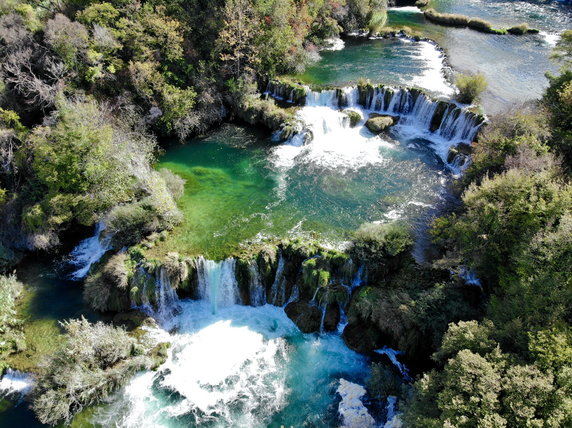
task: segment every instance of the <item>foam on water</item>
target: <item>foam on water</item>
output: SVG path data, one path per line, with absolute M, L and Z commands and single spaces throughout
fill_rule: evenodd
M 543 31 L 540 31 L 539 35 L 544 39 L 545 43 L 551 47 L 557 46 L 556 45 L 560 38 L 560 34 L 556 33 L 551 33 Z
M 71 279 L 79 281 L 86 277 L 92 265 L 98 261 L 111 247 L 111 242 L 112 236 L 105 233 L 106 226 L 104 222 L 101 221 L 96 224 L 94 235 L 81 241 L 72 251 L 70 255 L 70 259 L 69 263 L 76 268 L 70 275 Z
M 427 41 L 419 41 L 419 54 L 425 61 L 426 66 L 420 75 L 414 77 L 411 82 L 407 82 L 407 84 L 420 87 L 436 94 L 449 97 L 453 95 L 455 91 L 454 87 L 444 78 L 444 56 L 443 52 L 439 50 L 435 44 Z
M 297 116 L 300 120 L 307 125 L 307 129 L 312 135 L 311 144 L 299 145 L 299 139 L 276 147 L 273 154 L 273 161 L 277 167 L 287 169 L 298 163 L 311 163 L 324 168 L 335 169 L 341 172 L 383 162 L 383 157 L 380 152 L 381 147 L 391 147 L 391 143 L 381 138 L 372 135 L 361 125 L 354 128 L 350 127 L 347 115 L 329 106 L 312 105 L 301 108 Z
M 168 360 L 157 372 L 146 372 L 139 375 L 114 397 L 109 407 L 98 412 L 94 419 L 104 426 L 134 427 L 138 428 L 192 426 L 232 427 L 301 426 L 306 421 L 325 420 L 329 404 L 335 400 L 333 384 L 339 375 L 364 378 L 366 373 L 366 360 L 346 347 L 339 336 L 319 337 L 301 334 L 281 308 L 268 305 L 255 307 L 233 305 L 220 308 L 217 314 L 213 314 L 208 301 L 182 301 L 182 311 L 176 318 L 177 332 L 168 336 L 171 343 Z
M 418 7 L 414 6 L 406 6 L 402 7 L 389 7 L 388 10 L 391 11 L 395 11 L 409 13 L 422 13 L 422 12 Z
M 336 51 L 341 50 L 345 47 L 345 43 L 342 39 L 338 38 L 329 38 L 324 41 L 324 47 L 321 48 L 321 50 L 328 51 Z
M 366 394 L 366 390 L 362 386 L 345 380 L 346 379 L 340 379 L 340 384 L 337 390 L 338 394 L 342 397 L 342 401 L 339 403 L 338 410 L 342 420 L 343 424 L 340 428 L 375 428 L 376 424 L 374 418 L 371 416 L 361 400 L 362 397 Z

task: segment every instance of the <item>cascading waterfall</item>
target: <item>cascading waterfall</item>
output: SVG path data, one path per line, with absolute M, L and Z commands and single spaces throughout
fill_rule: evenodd
M 285 265 L 285 260 L 282 254 L 280 254 L 278 262 L 277 269 L 274 281 L 271 288 L 270 303 L 276 306 L 279 301 L 286 302 L 285 295 L 286 290 L 285 290 L 283 273 Z
M 398 397 L 392 396 L 387 397 L 386 418 L 386 422 L 383 426 L 383 428 L 402 428 L 403 424 L 400 417 L 396 410 L 397 398 Z
M 259 271 L 258 266 L 255 260 L 251 260 L 248 266 L 249 276 L 250 274 L 249 290 L 250 304 L 253 306 L 261 306 L 266 304 L 266 291 L 263 285 L 261 280 Z
M 397 359 L 397 356 L 402 354 L 402 352 L 389 348 L 385 346 L 381 349 L 373 351 L 381 355 L 386 355 L 394 365 L 399 371 L 404 380 L 409 381 L 413 381 L 409 374 L 407 367 Z
M 375 113 L 393 116 L 399 118 L 393 129 L 396 135 L 407 140 L 422 139 L 428 141 L 435 152 L 449 169 L 459 173 L 461 167 L 453 162 L 448 162 L 449 149 L 461 143 L 470 144 L 475 137 L 482 123 L 482 119 L 462 106 L 449 102 L 434 101 L 420 91 L 401 88 L 362 86 L 319 91 L 314 91 L 306 87 L 306 94 L 303 102 L 304 106 L 298 113 L 298 119 L 306 125 L 296 134 L 289 138 L 285 145 L 299 147 L 308 141 L 319 146 L 324 145 L 319 155 L 337 150 L 341 157 L 354 158 L 364 151 L 359 160 L 368 159 L 372 162 L 381 161 L 379 154 L 366 149 L 379 149 L 372 144 L 362 145 L 362 141 L 370 140 L 364 134 L 363 125 L 356 130 L 350 129 L 348 117 L 339 110 L 346 108 L 358 112 L 365 119 L 371 113 Z M 292 163 L 292 158 L 298 153 L 289 149 L 284 149 L 291 156 L 280 159 L 279 165 L 289 167 Z M 314 161 L 321 159 L 317 155 Z
M 154 316 L 161 322 L 166 322 L 170 320 L 177 309 L 179 304 L 179 300 L 176 291 L 172 286 L 167 270 L 163 267 L 159 267 L 156 273 L 155 296 L 157 309 Z
M 106 225 L 102 220 L 96 224 L 94 235 L 81 241 L 71 252 L 69 263 L 76 268 L 70 275 L 71 279 L 79 281 L 86 277 L 92 265 L 101 259 L 101 258 L 107 251 L 111 249 L 111 242 L 112 236 L 105 233 Z
M 210 302 L 212 313 L 217 314 L 219 307 L 224 307 L 240 303 L 238 288 L 235 272 L 236 260 L 232 258 L 217 262 L 200 257 L 197 261 L 199 289 L 199 295 L 201 299 Z

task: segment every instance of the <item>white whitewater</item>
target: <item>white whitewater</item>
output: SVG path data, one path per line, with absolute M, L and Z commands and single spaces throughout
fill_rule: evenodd
M 237 283 L 235 275 L 235 270 L 236 260 L 233 258 L 229 258 L 223 261 L 216 262 L 211 260 L 206 260 L 202 257 L 197 260 L 199 284 L 199 294 L 201 299 L 210 302 L 212 314 L 217 314 L 219 307 L 225 307 L 239 303 L 239 296 Z
M 112 236 L 105 233 L 106 226 L 104 222 L 101 221 L 96 224 L 94 235 L 81 241 L 72 251 L 70 254 L 70 264 L 76 268 L 70 275 L 71 279 L 79 281 L 86 277 L 92 265 L 101 259 L 101 258 L 107 251 L 111 249 L 111 242 Z
M 336 38 L 330 38 L 323 41 L 324 45 L 321 49 L 321 50 L 326 51 L 338 51 L 344 49 L 345 45 L 345 42 L 341 39 L 338 37 L 334 37 Z
M 389 348 L 385 346 L 381 349 L 373 351 L 381 355 L 386 355 L 394 365 L 399 371 L 404 380 L 411 381 L 412 379 L 409 374 L 407 367 L 397 359 L 397 356 L 402 354 L 402 352 Z
M 155 291 L 156 310 L 154 313 L 155 318 L 163 325 L 165 325 L 170 322 L 175 311 L 177 311 L 179 306 L 179 300 L 175 289 L 173 288 L 166 269 L 162 267 L 156 272 Z M 150 307 L 148 300 L 142 303 Z M 146 290 L 144 290 L 145 298 L 146 300 Z
M 343 400 L 339 403 L 338 410 L 342 420 L 342 426 L 339 428 L 375 428 L 376 426 L 374 418 L 370 414 L 368 410 L 364 405 L 361 399 L 366 393 L 366 389 L 357 384 L 348 381 L 342 378 L 339 385 L 337 392 Z
M 336 90 L 317 92 L 309 91 L 306 100 L 306 106 L 302 107 L 297 114 L 298 119 L 305 124 L 305 128 L 286 143 L 275 148 L 273 160 L 276 166 L 286 170 L 299 163 L 310 163 L 328 169 L 335 169 L 340 171 L 356 169 L 371 164 L 380 164 L 384 161 L 379 149 L 383 146 L 390 147 L 390 143 L 380 138 L 372 136 L 363 126 L 364 120 L 356 128 L 351 128 L 348 116 L 337 108 Z M 351 97 L 357 96 L 357 91 L 350 90 L 347 94 Z M 359 112 L 364 117 L 359 108 L 352 106 L 352 110 Z M 356 100 L 351 101 L 357 104 Z
M 431 129 L 432 121 L 439 104 L 423 94 L 415 96 L 410 90 L 399 88 L 375 88 L 371 96 L 367 97 L 363 106 L 359 104 L 359 93 L 357 87 L 346 87 L 338 91 L 334 90 L 314 91 L 307 89 L 306 104 L 297 113 L 298 120 L 305 125 L 300 131 L 286 142 L 274 149 L 273 161 L 280 170 L 288 170 L 299 163 L 310 163 L 318 166 L 343 172 L 374 164 L 383 165 L 384 160 L 381 149 L 391 150 L 393 143 L 383 135 L 377 136 L 370 133 L 365 126 L 365 121 L 372 112 L 399 117 L 398 123 L 394 126 L 392 131 L 398 139 L 408 141 L 418 139 L 425 140 L 448 168 L 456 174 L 461 172 L 462 167 L 454 163 L 449 164 L 447 160 L 450 148 L 461 143 L 470 144 L 475 137 L 481 124 L 477 122 L 474 116 L 455 104 L 450 104 L 444 112 L 438 127 L 432 133 Z M 350 127 L 349 117 L 341 109 L 357 112 L 363 118 L 354 128 Z
M 250 260 L 248 267 L 250 278 L 249 286 L 249 290 L 250 304 L 253 306 L 262 306 L 266 304 L 266 292 L 265 288 L 262 283 L 260 276 L 259 270 L 255 260 Z
M 168 360 L 157 372 L 143 372 L 112 398 L 110 405 L 96 414 L 94 421 L 104 426 L 143 428 L 194 426 L 260 428 L 270 426 L 300 426 L 325 422 L 327 426 L 337 426 L 337 415 L 330 410 L 335 398 L 335 389 L 331 389 L 341 375 L 364 380 L 367 373 L 367 362 L 365 358 L 348 349 L 339 336 L 329 335 L 322 337 L 301 334 L 281 308 L 270 305 L 256 307 L 236 305 L 221 306 L 214 315 L 210 301 L 180 301 L 181 311 L 172 319 L 177 331 L 166 336 L 171 344 Z
M 386 409 L 386 422 L 383 426 L 383 428 L 403 428 L 403 423 L 399 415 L 396 410 L 397 397 L 393 396 L 389 396 L 387 399 L 388 403 Z
M 0 398 L 13 397 L 22 400 L 32 389 L 34 385 L 33 377 L 29 374 L 18 371 L 17 370 L 7 369 L 0 381 Z
M 421 74 L 413 78 L 411 85 L 425 89 L 433 93 L 449 97 L 455 94 L 455 88 L 443 77 L 444 54 L 434 43 L 427 41 L 421 41 L 417 42 L 420 47 L 420 53 L 425 61 L 425 67 Z M 415 9 L 420 12 L 419 8 L 410 8 Z M 415 13 L 414 10 L 409 12 Z
M 285 261 L 284 257 L 280 254 L 277 267 L 276 275 L 271 288 L 270 301 L 271 304 L 276 305 L 280 302 L 285 302 L 285 289 L 283 273 L 285 265 Z

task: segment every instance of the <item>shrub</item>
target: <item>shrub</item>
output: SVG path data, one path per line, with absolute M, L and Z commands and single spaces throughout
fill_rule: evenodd
M 479 101 L 481 94 L 486 90 L 487 86 L 486 77 L 481 72 L 476 74 L 462 74 L 458 75 L 455 82 L 459 91 L 457 96 L 457 100 L 462 103 L 469 104 Z
M 12 274 L 7 276 L 0 275 L 0 372 L 6 367 L 6 363 L 3 361 L 6 356 L 19 350 L 25 338 L 20 330 L 21 321 L 17 318 L 16 305 L 17 301 L 23 289 L 23 285 L 17 280 L 16 276 Z
M 529 32 L 529 27 L 527 23 L 523 23 L 512 27 L 507 30 L 508 33 L 516 35 L 521 35 L 525 34 Z
M 99 403 L 123 384 L 138 371 L 152 368 L 158 363 L 146 355 L 140 355 L 140 345 L 122 329 L 106 325 L 100 322 L 92 325 L 83 317 L 82 319 L 63 322 L 62 326 L 66 332 L 66 343 L 42 364 L 38 374 L 32 402 L 32 407 L 41 423 L 55 425 L 61 422 L 68 423 L 74 415 L 85 407 Z
M 408 256 L 413 244 L 413 240 L 409 229 L 404 225 L 397 223 L 384 224 L 366 223 L 361 226 L 354 234 L 354 238 L 350 253 L 355 260 L 366 263 L 371 280 L 381 279 L 386 275 L 396 270 Z
M 126 257 L 125 253 L 118 253 L 101 261 L 93 270 L 86 280 L 84 286 L 83 296 L 86 303 L 92 308 L 97 311 L 104 312 L 119 312 L 128 310 L 131 306 L 128 285 L 129 277 L 131 273 L 126 266 Z
M 184 195 L 184 190 L 185 180 L 171 171 L 165 168 L 161 168 L 159 172 L 166 185 L 168 190 L 175 200 L 179 199 Z

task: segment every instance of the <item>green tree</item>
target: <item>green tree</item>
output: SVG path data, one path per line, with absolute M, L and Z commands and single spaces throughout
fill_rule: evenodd
M 260 61 L 259 53 L 259 49 L 255 42 L 259 34 L 260 23 L 250 0 L 227 0 L 223 12 L 223 17 L 224 25 L 219 35 L 217 42 L 217 50 L 219 53 L 219 57 L 223 64 L 223 69 L 226 75 L 237 78 L 244 74 L 253 72 Z

